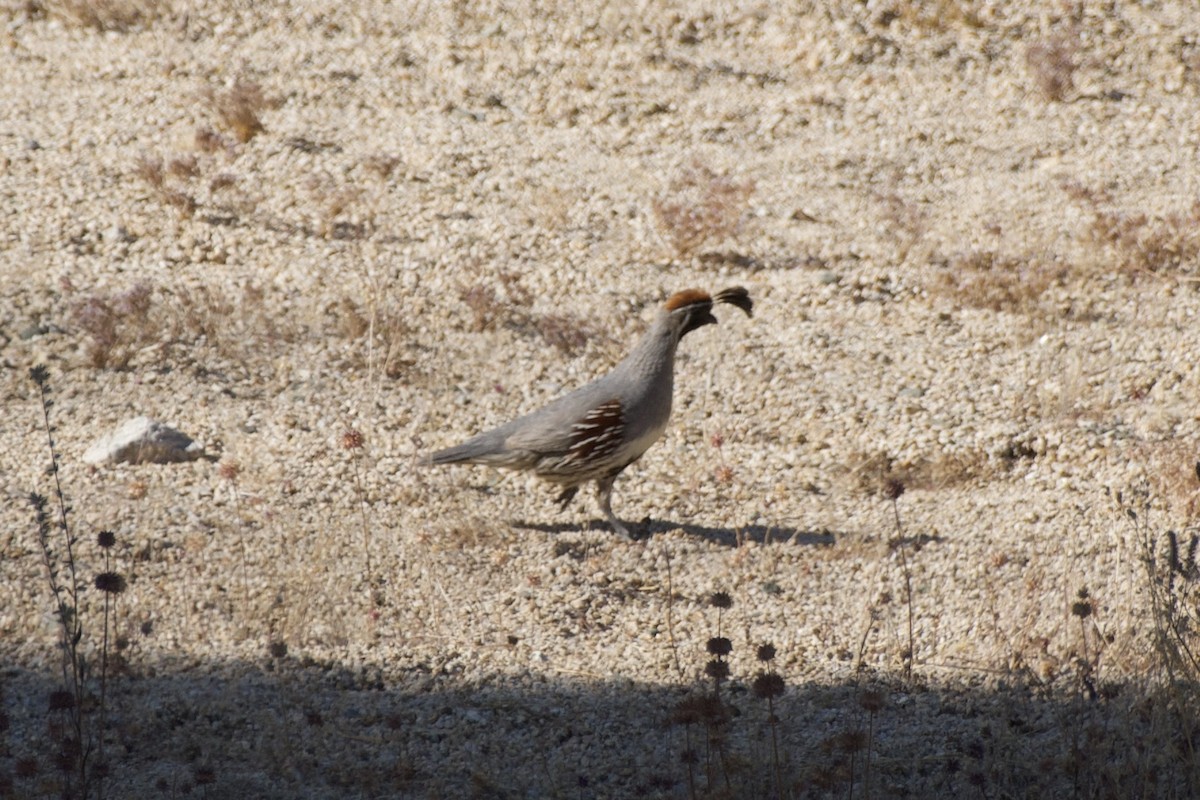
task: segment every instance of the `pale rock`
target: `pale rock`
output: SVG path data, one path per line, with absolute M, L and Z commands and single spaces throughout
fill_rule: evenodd
M 112 432 L 93 443 L 84 454 L 83 459 L 88 464 L 114 463 L 172 463 L 193 460 L 203 455 L 203 447 L 185 434 L 160 422 L 144 416 L 139 416 L 123 423 Z

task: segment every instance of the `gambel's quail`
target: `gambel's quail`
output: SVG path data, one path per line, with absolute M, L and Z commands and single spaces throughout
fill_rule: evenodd
M 677 292 L 666 301 L 652 327 L 635 347 L 611 372 L 531 413 L 476 436 L 462 444 L 432 453 L 425 462 L 432 464 L 461 463 L 484 464 L 494 467 L 532 471 L 538 477 L 564 487 L 557 500 L 564 509 L 584 483 L 595 481 L 599 506 L 615 531 L 631 539 L 630 533 L 610 509 L 614 479 L 663 435 L 672 409 L 674 357 L 680 339 L 695 328 L 718 322 L 712 313 L 713 302 L 732 304 L 751 316 L 753 304 L 745 287 L 731 287 L 712 295 L 696 288 Z

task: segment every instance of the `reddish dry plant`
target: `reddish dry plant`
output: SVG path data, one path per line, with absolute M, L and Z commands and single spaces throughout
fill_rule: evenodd
M 1049 289 L 1062 283 L 1068 270 L 1059 263 L 1041 261 L 1037 259 L 1005 256 L 992 251 L 972 251 L 955 255 L 945 260 L 929 288 L 969 307 L 987 309 L 995 312 L 1032 313 L 1041 307 L 1043 297 Z
M 595 333 L 591 327 L 582 319 L 573 315 L 557 314 L 549 314 L 537 318 L 533 324 L 537 331 L 547 343 L 565 354 L 570 355 L 583 349 Z
M 1160 218 L 1153 218 L 1143 213 L 1108 212 L 1096 211 L 1091 229 L 1094 240 L 1110 248 L 1116 255 L 1120 269 L 1131 273 L 1195 272 L 1197 261 L 1200 257 L 1200 201 L 1196 201 L 1184 212 L 1174 212 Z
M 1094 244 L 1108 250 L 1116 257 L 1116 267 L 1123 272 L 1135 275 L 1142 273 L 1195 273 L 1200 256 L 1200 199 L 1194 200 L 1188 208 L 1153 217 L 1141 212 L 1128 212 L 1112 208 L 1114 198 L 1102 189 L 1093 189 L 1069 180 L 1060 186 L 1067 195 L 1093 215 L 1086 237 Z
M 566 355 L 572 355 L 580 351 L 593 339 L 601 335 L 601 331 L 582 318 L 571 314 L 552 314 L 538 315 L 528 310 L 533 298 L 529 290 L 520 285 L 518 276 L 505 272 L 497 277 L 503 288 L 503 296 L 492 287 L 480 284 L 460 287 L 458 295 L 472 312 L 471 330 L 481 332 L 506 326 L 528 333 L 536 333 L 548 344 Z
M 72 321 L 89 339 L 86 350 L 89 361 L 93 367 L 124 369 L 147 341 L 145 333 L 148 329 L 153 296 L 152 290 L 148 284 L 139 283 L 124 292 L 113 295 L 92 295 L 75 303 L 72 309 Z
M 1074 88 L 1074 74 L 1078 66 L 1076 58 L 1078 47 L 1074 37 L 1063 35 L 1057 35 L 1031 44 L 1026 50 L 1025 57 L 1026 67 L 1037 88 L 1046 99 L 1052 101 L 1063 101 Z
M 742 220 L 755 189 L 754 181 L 738 182 L 696 161 L 670 184 L 667 195 L 656 199 L 652 205 L 657 224 L 679 257 L 688 257 L 707 247 L 735 236 L 741 228 Z

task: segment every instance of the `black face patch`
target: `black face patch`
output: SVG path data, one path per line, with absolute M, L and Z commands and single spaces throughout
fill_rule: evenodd
M 691 331 L 708 324 L 715 324 L 718 320 L 711 314 L 711 303 L 700 306 L 697 306 L 689 310 L 689 315 L 682 329 L 681 336 L 685 335 Z

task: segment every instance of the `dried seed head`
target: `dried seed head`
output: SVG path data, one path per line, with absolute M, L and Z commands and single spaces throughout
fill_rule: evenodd
M 364 446 L 365 438 L 362 433 L 354 429 L 348 429 L 342 433 L 341 440 L 341 447 L 345 450 L 353 450 L 360 449 Z
M 234 483 L 239 477 L 241 470 L 240 464 L 236 461 L 232 460 L 228 460 L 221 463 L 218 468 L 218 473 L 221 478 Z
M 706 664 L 705 671 L 705 675 L 718 681 L 728 679 L 730 672 L 729 663 L 714 658 Z
M 863 731 L 859 730 L 841 732 L 835 738 L 835 747 L 845 753 L 854 753 L 862 751 L 867 746 L 867 736 Z
M 732 605 L 732 600 L 729 594 L 722 591 L 713 593 L 710 597 L 709 602 L 710 606 L 720 609 L 729 609 Z
M 284 641 L 274 641 L 269 644 L 268 649 L 270 656 L 277 659 L 284 658 L 288 652 L 288 647 Z
M 884 694 L 879 690 L 875 689 L 871 689 L 863 692 L 859 699 L 859 703 L 862 708 L 868 712 L 873 714 L 879 712 L 884 707 Z
M 708 653 L 719 657 L 728 655 L 732 650 L 732 642 L 726 637 L 713 637 L 708 640 L 706 647 Z
M 100 548 L 109 549 L 115 545 L 115 533 L 110 530 L 101 530 L 97 536 L 97 543 Z
M 713 447 L 719 449 L 724 445 L 724 435 L 720 432 L 714 432 L 710 438 L 710 442 Z
M 123 593 L 127 587 L 126 581 L 119 573 L 113 572 L 104 572 L 97 575 L 94 582 L 96 588 L 103 592 L 114 595 Z
M 782 695 L 785 688 L 785 683 L 782 677 L 774 673 L 770 673 L 760 672 L 755 678 L 752 683 L 751 689 L 754 696 L 760 699 L 774 698 Z
M 200 765 L 194 768 L 193 777 L 194 784 L 202 786 L 214 783 L 216 779 L 215 771 L 213 767 L 209 765 Z
M 74 696 L 71 692 L 64 689 L 61 689 L 50 692 L 48 699 L 48 706 L 50 711 L 68 710 L 74 707 L 75 701 Z
M 49 375 L 48 368 L 40 364 L 31 368 L 29 373 L 31 378 L 39 387 L 43 387 L 47 384 Z
M 53 755 L 53 763 L 56 769 L 63 773 L 72 772 L 76 767 L 78 759 L 78 746 L 73 739 L 63 739 L 60 743 L 60 749 Z
M 903 482 L 895 477 L 886 479 L 884 487 L 884 494 L 887 499 L 895 500 L 904 494 L 906 488 Z
M 776 655 L 776 649 L 772 644 L 766 643 L 759 646 L 756 651 L 756 657 L 759 661 L 768 662 L 774 659 Z
M 696 697 L 688 697 L 678 703 L 673 710 L 670 717 L 670 721 L 674 724 L 680 724 L 685 725 L 698 724 L 703 718 L 703 709 L 697 701 Z
M 1093 611 L 1093 606 L 1091 602 L 1087 600 L 1078 600 L 1071 605 L 1071 614 L 1082 619 L 1089 617 Z

